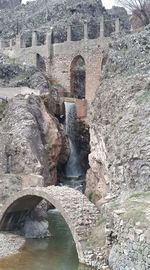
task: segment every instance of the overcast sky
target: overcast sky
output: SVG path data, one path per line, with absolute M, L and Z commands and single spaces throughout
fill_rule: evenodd
M 107 8 L 111 8 L 115 3 L 115 0 L 102 0 L 103 5 Z
M 106 8 L 111 8 L 113 4 L 114 5 L 115 4 L 115 0 L 102 0 L 103 4 Z M 32 0 L 22 0 L 23 3 L 26 3 L 28 1 L 34 1 Z

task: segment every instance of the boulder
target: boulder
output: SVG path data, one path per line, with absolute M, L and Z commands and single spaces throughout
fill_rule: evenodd
M 23 234 L 24 234 L 25 238 L 45 238 L 50 236 L 49 230 L 48 229 L 48 225 L 49 227 L 48 221 L 44 220 L 40 221 L 34 220 L 29 219 L 31 218 L 27 218 L 27 219 L 22 230 Z

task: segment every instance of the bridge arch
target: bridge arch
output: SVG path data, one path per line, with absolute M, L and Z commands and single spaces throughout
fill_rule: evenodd
M 87 242 L 91 234 L 92 229 L 93 229 L 97 222 L 99 213 L 96 207 L 80 192 L 68 187 L 63 187 L 49 186 L 51 187 L 35 188 L 27 188 L 17 193 L 8 200 L 5 204 L 1 210 L 0 215 L 0 230 L 3 230 L 9 215 L 15 213 L 16 213 L 19 220 L 19 212 L 21 216 L 23 211 L 28 213 L 33 210 L 36 205 L 43 199 L 44 199 L 54 206 L 60 213 L 63 217 L 68 225 L 72 234 L 77 250 L 78 256 L 80 262 L 86 264 L 86 256 L 88 248 Z
M 86 93 L 86 66 L 84 58 L 80 55 L 76 55 L 78 56 L 75 56 L 71 63 L 70 72 L 70 86 L 71 92 L 73 97 L 78 98 L 80 99 L 85 98 Z

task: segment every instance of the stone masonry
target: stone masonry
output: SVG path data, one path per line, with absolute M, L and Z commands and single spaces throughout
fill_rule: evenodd
M 108 47 L 110 37 L 105 37 L 105 24 L 103 16 L 100 21 L 100 36 L 95 39 L 89 39 L 88 32 L 88 26 L 86 22 L 84 25 L 84 39 L 77 41 L 72 41 L 72 30 L 71 26 L 68 27 L 67 32 L 67 40 L 62 43 L 53 43 L 53 30 L 51 27 L 51 32 L 46 34 L 46 40 L 44 44 L 39 46 L 38 39 L 38 34 L 35 30 L 32 35 L 32 47 L 26 47 L 25 42 L 20 35 L 16 36 L 16 40 L 10 40 L 9 44 L 6 48 L 6 43 L 2 39 L 0 42 L 0 50 L 18 63 L 25 65 L 30 65 L 38 67 L 38 58 L 42 59 L 45 64 L 46 71 L 48 76 L 55 85 L 60 85 L 64 88 L 66 92 L 71 92 L 71 70 L 73 62 L 76 57 L 80 56 L 84 59 L 85 63 L 86 78 L 85 81 L 85 97 L 89 103 L 93 100 L 95 92 L 99 85 L 100 75 L 101 74 L 102 62 Z M 116 26 L 115 31 L 117 35 L 119 32 L 119 20 L 117 19 L 115 24 Z
M 21 212 L 25 210 L 30 211 L 38 204 L 40 200 L 44 199 L 57 208 L 66 221 L 69 227 L 74 239 L 79 259 L 81 263 L 87 264 L 92 266 L 93 261 L 92 257 L 98 255 L 94 253 L 91 257 L 91 248 L 88 242 L 93 229 L 96 225 L 98 221 L 99 212 L 95 206 L 87 199 L 85 195 L 78 191 L 67 187 L 50 186 L 46 188 L 43 187 L 29 188 L 24 189 L 8 199 L 1 209 L 0 216 L 0 229 L 3 230 L 7 219 L 7 215 L 16 211 L 21 214 Z

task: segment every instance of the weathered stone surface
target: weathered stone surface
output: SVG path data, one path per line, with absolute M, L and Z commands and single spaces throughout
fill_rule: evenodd
M 47 185 L 56 183 L 57 179 L 57 173 L 56 169 L 62 145 L 61 135 L 59 131 L 59 124 L 55 118 L 48 113 L 40 97 L 36 97 L 33 95 L 29 96 L 18 96 L 10 101 L 4 117 L 1 122 L 0 129 L 0 150 L 0 168 L 2 173 L 25 174 L 32 174 L 42 175 L 44 178 L 44 184 Z
M 32 66 L 25 66 L 22 61 L 22 65 L 17 64 L 14 59 L 10 59 L 10 58 L 1 53 L 0 54 L 0 80 L 1 88 L 4 87 L 27 87 L 40 91 L 40 93 L 48 93 L 50 88 L 50 86 L 48 80 L 44 74 L 31 65 Z M 1 97 L 1 92 L 0 95 Z
M 150 82 L 149 78 L 150 62 L 150 34 L 148 25 L 142 32 L 126 36 L 116 40 L 111 44 L 106 65 L 104 67 L 103 74 L 101 78 L 101 84 L 97 92 L 89 113 L 91 142 L 91 153 L 89 156 L 90 169 L 87 174 L 86 193 L 92 201 L 96 202 L 99 207 L 104 204 L 101 209 L 106 219 L 106 226 L 105 231 L 107 235 L 107 244 L 110 251 L 109 261 L 110 266 L 113 270 L 134 269 L 138 270 L 150 268 L 146 253 L 150 254 L 149 229 L 149 203 L 150 177 L 150 143 L 149 139 L 150 123 Z M 129 195 L 137 191 L 143 191 L 143 194 L 138 193 L 125 200 Z M 113 205 L 108 212 L 109 203 Z
M 31 187 L 43 187 L 44 183 L 44 180 L 42 176 L 40 175 L 31 174 L 29 175 L 20 175 L 12 174 L 8 173 L 10 174 L 0 174 L 0 208 L 1 208 L 5 201 L 15 193 L 20 191 L 24 188 Z M 36 213 L 36 209 L 38 213 L 40 212 L 44 214 L 46 211 L 47 210 L 43 209 L 43 202 L 42 205 L 40 203 L 38 206 L 35 210 Z M 47 205 L 46 206 L 47 208 Z
M 76 124 L 77 126 L 77 131 L 76 142 L 79 153 L 79 157 L 82 170 L 85 175 L 87 171 L 87 170 L 89 167 L 88 160 L 88 156 L 90 152 L 90 146 L 89 144 L 90 140 L 89 127 L 87 123 L 86 122 L 79 119 Z
M 90 132 L 91 152 L 89 156 L 89 164 L 90 168 L 87 173 L 86 178 L 86 190 L 85 192 L 88 197 L 95 203 L 100 200 L 102 201 L 103 199 L 106 195 L 108 191 L 109 187 L 109 182 L 107 164 L 107 156 L 106 149 L 102 136 L 100 136 L 100 131 L 98 126 L 91 128 L 93 127 L 91 124 L 90 128 Z
M 116 270 L 127 269 L 131 270 L 134 269 L 139 270 L 143 269 L 148 270 L 150 266 L 149 255 L 150 257 L 150 225 L 149 227 L 150 219 L 150 192 L 143 193 L 137 193 L 133 194 L 130 198 L 126 199 L 122 204 L 117 207 L 119 207 L 118 211 L 121 210 L 121 207 L 124 207 L 125 211 L 119 214 L 117 214 L 115 210 L 112 209 L 113 217 L 113 225 L 114 223 L 113 233 L 108 238 L 108 242 L 112 248 L 111 248 L 109 256 L 109 263 L 112 270 Z M 112 207 L 114 207 L 115 203 L 112 203 Z M 112 235 L 116 236 L 114 239 Z M 110 238 L 112 241 L 111 243 Z
M 108 59 L 104 71 L 100 87 L 96 95 L 95 100 L 91 107 L 90 120 L 91 132 L 91 149 L 90 162 L 91 168 L 88 175 L 92 175 L 91 184 L 89 176 L 87 179 L 87 185 L 88 193 L 93 191 L 92 182 L 97 183 L 101 187 L 99 192 L 97 188 L 94 193 L 98 192 L 98 199 L 107 193 L 107 185 L 108 183 L 112 194 L 122 196 L 136 190 L 142 191 L 150 190 L 150 144 L 149 140 L 150 122 L 150 83 L 149 79 L 150 61 L 150 34 L 148 26 L 144 31 L 132 35 L 128 35 L 121 39 L 116 40 L 111 46 Z
M 40 40 L 43 42 L 44 39 L 42 33 L 45 29 L 49 30 L 52 25 L 54 28 L 54 40 L 57 42 L 63 41 L 66 37 L 66 25 L 73 23 L 74 25 L 80 25 L 79 21 L 80 22 L 84 22 L 86 20 L 91 23 L 90 37 L 96 36 L 99 31 L 99 27 L 97 26 L 97 22 L 100 21 L 100 16 L 103 15 L 109 20 L 112 20 L 112 15 L 109 14 L 103 6 L 101 0 L 87 0 L 86 2 L 82 0 L 56 0 L 54 1 L 48 0 L 44 3 L 43 0 L 38 0 L 29 2 L 25 5 L 18 6 L 13 12 L 11 9 L 11 12 L 8 10 L 0 14 L 0 18 L 3 26 L 6 27 L 0 27 L 1 36 L 6 38 L 10 37 L 14 37 L 18 31 L 22 33 L 28 39 L 27 44 L 29 45 L 31 41 L 31 33 L 32 29 L 37 29 L 41 30 Z M 77 31 L 76 27 L 75 27 L 72 34 L 74 39 L 79 39 L 83 34 L 83 28 L 81 27 Z M 106 28 L 107 33 L 112 30 L 114 26 L 114 23 L 108 22 L 107 21 Z M 122 21 L 122 16 L 119 17 L 124 25 L 124 17 Z M 42 10 L 40 9 L 42 5 Z
M 1 229 L 4 229 L 7 213 L 9 207 L 9 214 L 15 214 L 17 208 L 17 215 L 20 219 L 19 212 L 22 216 L 22 211 L 27 210 L 29 214 L 35 206 L 39 203 L 39 198 L 40 200 L 44 199 L 55 207 L 61 214 L 67 223 L 70 229 L 75 242 L 80 262 L 93 266 L 93 261 L 92 257 L 94 256 L 95 260 L 94 265 L 98 264 L 100 269 L 103 262 L 99 256 L 98 250 L 93 250 L 90 242 L 87 242 L 90 238 L 93 228 L 95 228 L 98 222 L 99 212 L 95 206 L 82 193 L 74 189 L 67 187 L 50 186 L 52 187 L 41 187 L 25 189 L 17 193 L 8 200 L 3 206 L 0 213 L 0 223 Z M 26 206 L 24 209 L 24 204 Z
M 22 0 L 0 0 L 0 9 L 10 9 L 14 8 L 19 5 L 20 5 Z
M 6 200 L 16 192 L 20 191 L 22 187 L 22 180 L 20 176 L 17 176 L 13 174 L 0 174 L 0 204 L 3 204 L 5 200 Z

